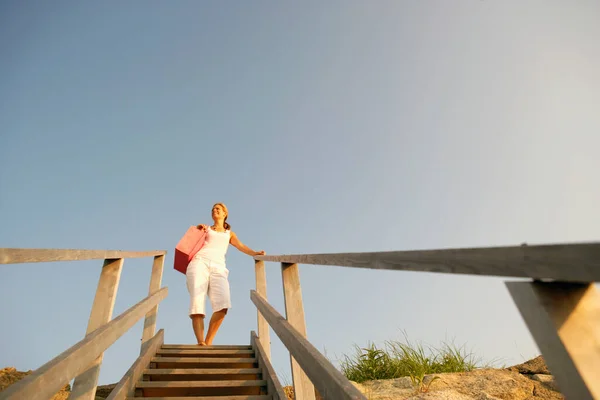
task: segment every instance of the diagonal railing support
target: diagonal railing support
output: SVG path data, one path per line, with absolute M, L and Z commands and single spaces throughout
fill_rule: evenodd
M 549 368 L 555 377 L 560 390 L 567 399 L 587 400 L 600 399 L 600 331 L 600 297 L 597 290 L 593 284 L 584 284 L 557 282 L 548 283 L 536 282 L 506 282 L 507 287 L 525 322 L 542 353 Z

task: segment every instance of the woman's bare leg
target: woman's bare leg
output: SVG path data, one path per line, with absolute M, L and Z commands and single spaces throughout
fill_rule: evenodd
M 204 320 L 205 316 L 202 314 L 194 314 L 190 316 L 192 320 L 193 329 L 197 340 L 198 345 L 206 345 L 204 338 Z
M 223 321 L 225 316 L 227 313 L 227 309 L 223 309 L 212 314 L 208 330 L 206 337 L 206 345 L 211 345 L 216 334 Z

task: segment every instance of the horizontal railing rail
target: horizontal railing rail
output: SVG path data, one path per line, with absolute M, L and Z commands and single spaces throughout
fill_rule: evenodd
M 164 256 L 167 252 L 163 250 L 143 251 L 98 250 L 59 249 L 38 249 L 16 248 L 0 248 L 0 264 L 34 263 L 45 262 L 70 261 L 96 260 L 105 259 L 134 258 L 142 258 L 154 256 Z
M 600 242 L 593 243 L 566 244 L 502 247 L 401 251 L 349 253 L 309 254 L 256 256 L 254 259 L 264 261 L 376 269 L 413 271 L 510 277 L 517 277 L 577 282 L 600 282 Z

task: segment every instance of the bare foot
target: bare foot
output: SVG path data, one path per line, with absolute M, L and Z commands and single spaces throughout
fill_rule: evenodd
M 206 342 L 205 341 L 203 341 L 197 344 L 200 346 L 207 346 Z

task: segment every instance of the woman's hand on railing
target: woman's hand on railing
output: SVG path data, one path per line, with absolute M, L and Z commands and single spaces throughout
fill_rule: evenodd
M 255 252 L 254 252 L 253 256 L 261 256 L 266 254 L 267 253 L 263 250 Z

